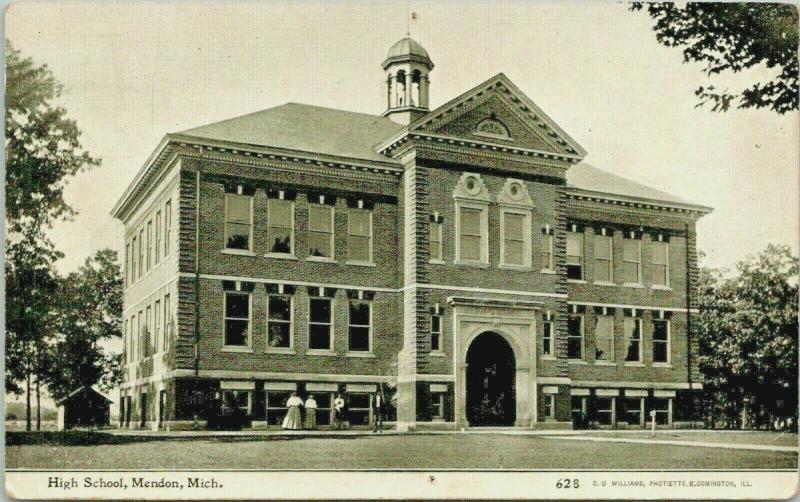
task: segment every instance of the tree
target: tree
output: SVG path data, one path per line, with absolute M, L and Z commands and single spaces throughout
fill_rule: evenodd
M 738 108 L 767 108 L 781 114 L 798 109 L 798 7 L 790 3 L 756 3 L 690 2 L 682 5 L 669 2 L 646 4 L 637 1 L 629 7 L 634 11 L 645 10 L 654 21 L 654 29 L 658 42 L 668 47 L 683 47 L 683 62 L 706 62 L 705 73 L 709 76 L 726 72 L 736 73 L 761 65 L 775 71 L 775 76 L 767 82 L 756 82 L 736 94 L 718 90 L 714 85 L 700 86 L 695 92 L 701 106 L 711 102 L 713 111 L 727 111 L 734 102 Z
M 7 41 L 6 64 L 6 105 L 5 122 L 6 144 L 6 269 L 6 388 L 12 392 L 22 393 L 21 382 L 25 382 L 27 398 L 27 429 L 31 429 L 31 384 L 35 376 L 38 399 L 43 375 L 41 370 L 48 365 L 45 358 L 48 339 L 53 333 L 52 315 L 54 310 L 52 296 L 57 280 L 54 264 L 61 256 L 44 232 L 56 221 L 69 219 L 75 212 L 64 199 L 64 189 L 70 177 L 82 170 L 99 164 L 99 160 L 92 157 L 81 147 L 80 134 L 75 122 L 67 118 L 66 111 L 55 104 L 63 89 L 46 65 L 37 65 L 29 58 L 25 58 Z
M 52 365 L 48 378 L 48 388 L 52 396 L 57 399 L 62 398 L 80 386 L 90 386 L 98 384 L 101 389 L 107 390 L 116 386 L 121 380 L 121 363 L 119 355 L 110 353 L 104 346 L 105 342 L 122 337 L 122 311 L 123 281 L 116 251 L 104 248 L 85 261 L 78 271 L 70 274 L 61 281 L 59 313 L 59 332 L 51 352 L 59 357 L 59 364 Z
M 749 258 L 737 264 L 737 275 L 726 279 L 719 271 L 701 270 L 698 292 L 699 315 L 697 324 L 700 347 L 699 361 L 707 397 L 706 419 L 713 426 L 717 424 L 727 428 L 748 426 L 769 427 L 777 420 L 792 418 L 796 425 L 796 405 L 798 369 L 798 293 L 797 278 L 800 271 L 800 259 L 793 257 L 788 247 L 771 245 L 758 256 Z

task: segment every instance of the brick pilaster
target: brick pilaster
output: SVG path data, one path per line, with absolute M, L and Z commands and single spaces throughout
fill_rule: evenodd
M 567 202 L 566 186 L 562 184 L 556 189 L 556 219 L 554 248 L 556 268 L 556 278 L 555 293 L 567 295 L 568 291 L 566 263 Z M 567 354 L 567 337 L 568 327 L 567 323 L 568 309 L 567 299 L 558 299 L 557 314 L 555 328 L 555 339 L 558 376 L 569 377 L 569 368 Z

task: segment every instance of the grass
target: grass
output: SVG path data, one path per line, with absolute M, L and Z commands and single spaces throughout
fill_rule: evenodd
M 417 435 L 297 438 L 290 440 L 279 437 L 242 436 L 203 438 L 171 438 L 163 436 L 112 436 L 101 433 L 80 433 L 70 438 L 71 433 L 44 435 L 39 439 L 9 435 L 6 451 L 7 468 L 68 469 L 412 469 L 746 469 L 797 468 L 797 453 L 760 451 L 730 450 L 685 446 L 571 441 L 538 436 L 478 434 L 470 435 Z

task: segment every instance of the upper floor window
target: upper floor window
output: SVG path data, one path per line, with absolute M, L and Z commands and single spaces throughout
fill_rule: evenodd
M 669 319 L 653 319 L 653 362 L 658 363 L 669 363 L 671 359 L 670 354 L 670 323 Z
M 227 291 L 225 295 L 224 328 L 224 345 L 232 347 L 245 347 L 250 345 L 250 303 L 251 301 L 250 294 L 245 292 L 233 292 Z
M 137 278 L 137 237 L 134 235 L 131 242 L 131 264 L 130 268 L 131 276 L 131 283 L 135 282 Z
M 138 271 L 138 276 L 139 278 L 143 277 L 144 273 L 144 265 L 145 261 L 144 256 L 145 251 L 144 246 L 144 228 L 140 228 L 139 232 L 138 255 L 139 264 Z
M 568 358 L 578 360 L 583 359 L 584 355 L 584 316 L 581 314 L 573 314 L 568 317 L 567 353 Z
M 437 214 L 430 216 L 429 231 L 430 259 L 431 262 L 439 262 L 443 261 L 442 236 L 442 218 Z
M 455 200 L 456 214 L 455 228 L 456 236 L 455 262 L 465 264 L 488 264 L 488 210 L 490 199 L 488 191 L 480 175 L 472 173 L 463 173 L 453 192 L 453 196 Z
M 623 282 L 629 284 L 641 284 L 641 240 L 636 232 L 628 232 L 623 242 Z
M 554 322 L 550 319 L 545 319 L 543 322 L 543 330 L 542 343 L 543 341 L 542 354 L 544 356 L 551 357 L 555 357 L 554 344 Z
M 162 345 L 161 340 L 162 336 L 161 313 L 161 303 L 160 299 L 155 301 L 154 312 L 154 352 L 159 352 Z
M 154 256 L 154 263 L 158 264 L 160 260 L 161 250 L 162 214 L 160 210 L 156 212 L 155 221 L 155 233 Z
M 309 297 L 309 349 L 316 350 L 332 350 L 332 307 L 333 299 L 324 297 Z
M 595 338 L 595 360 L 612 362 L 614 359 L 614 317 L 611 315 L 599 315 L 596 317 Z
M 170 294 L 166 294 L 164 297 L 164 311 L 163 320 L 164 324 L 162 342 L 162 350 L 165 351 L 169 350 L 169 345 L 172 334 L 171 309 L 170 298 Z
M 546 271 L 551 272 L 555 271 L 554 248 L 554 238 L 552 229 L 548 226 L 543 229 L 542 242 L 542 271 Z
M 567 278 L 573 280 L 583 280 L 584 240 L 584 234 L 578 231 L 576 226 L 572 224 L 572 230 L 567 232 L 566 252 Z
M 441 344 L 442 326 L 442 316 L 439 314 L 431 314 L 431 329 L 430 334 L 431 352 L 438 352 L 442 350 Z
M 225 247 L 229 249 L 248 250 L 252 250 L 252 204 L 253 196 L 234 193 L 226 193 L 225 198 Z
M 268 198 L 268 228 L 267 233 L 269 253 L 292 255 L 294 254 L 294 201 L 276 198 Z
M 130 257 L 130 243 L 126 243 L 125 248 L 125 253 L 124 257 L 125 261 L 125 286 L 129 286 L 131 282 L 130 279 L 130 261 L 129 263 Z
M 146 270 L 149 272 L 151 268 L 152 260 L 153 237 L 152 228 L 152 220 L 148 220 L 146 228 L 147 230 L 146 236 L 147 240 L 146 259 Z
M 637 317 L 630 316 L 626 316 L 624 320 L 624 335 L 626 343 L 626 353 L 625 362 L 642 362 L 642 319 Z
M 348 350 L 352 352 L 371 352 L 372 325 L 372 320 L 371 303 L 367 301 L 357 300 L 350 300 L 349 305 L 348 328 Z
M 610 283 L 613 282 L 613 240 L 611 236 L 606 234 L 607 229 L 600 229 L 594 236 L 594 282 Z
M 313 257 L 333 258 L 334 244 L 334 207 L 323 204 L 313 203 L 309 205 L 309 255 Z
M 533 202 L 523 181 L 515 179 L 507 179 L 502 189 L 497 196 L 497 202 L 500 208 L 501 257 L 500 266 L 531 268 L 531 217 L 533 206 Z
M 275 347 L 282 348 L 287 348 L 291 347 L 292 335 L 292 322 L 293 318 L 292 299 L 291 295 L 274 294 L 268 295 L 268 337 L 267 344 L 269 348 Z
M 669 243 L 662 240 L 652 241 L 652 271 L 653 269 L 652 281 L 653 285 L 669 287 Z M 659 235 L 658 238 L 663 239 L 663 236 Z
M 373 258 L 372 211 L 367 209 L 362 209 L 350 208 L 348 211 L 348 232 L 347 247 L 348 245 L 347 258 L 348 262 L 363 263 L 372 263 Z
M 171 236 L 172 222 L 172 207 L 171 202 L 169 199 L 165 204 L 165 213 L 164 230 L 165 234 L 164 243 L 164 257 L 168 256 L 170 251 Z

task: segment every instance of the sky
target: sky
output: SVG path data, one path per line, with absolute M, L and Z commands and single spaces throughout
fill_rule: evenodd
M 410 34 L 425 46 L 436 66 L 431 75 L 431 106 L 436 107 L 501 71 L 589 152 L 586 160 L 595 166 L 716 209 L 698 223 L 698 246 L 705 254 L 702 264 L 726 268 L 773 243 L 789 244 L 797 255 L 799 232 L 798 113 L 779 115 L 767 110 L 735 110 L 720 114 L 695 106 L 694 88 L 707 83 L 701 64 L 683 64 L 680 50 L 657 45 L 649 17 L 617 3 L 455 2 L 315 2 L 301 2 L 258 2 L 14 3 L 6 12 L 6 36 L 23 54 L 49 66 L 65 90 L 61 101 L 80 127 L 84 146 L 103 161 L 101 166 L 74 177 L 66 192 L 67 201 L 80 213 L 73 221 L 58 224 L 50 235 L 66 256 L 58 265 L 64 272 L 73 270 L 98 249 L 109 246 L 121 251 L 123 226 L 108 213 L 164 134 L 295 101 L 379 115 L 385 108 L 384 74 L 379 66 L 391 44 L 406 34 L 407 8 L 417 13 Z M 714 79 L 717 85 L 734 91 L 771 73 L 762 68 Z

